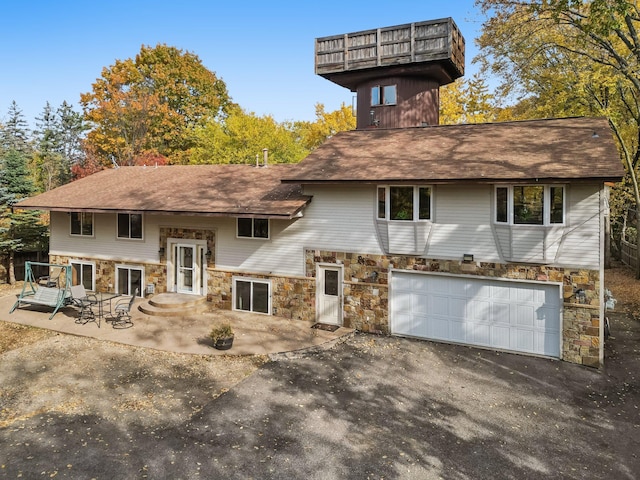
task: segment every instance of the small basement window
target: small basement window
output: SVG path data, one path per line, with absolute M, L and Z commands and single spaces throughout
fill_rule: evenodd
M 242 277 L 235 277 L 233 281 L 234 310 L 246 311 L 251 312 L 269 314 L 271 310 L 270 306 L 271 302 L 271 283 L 267 280 Z

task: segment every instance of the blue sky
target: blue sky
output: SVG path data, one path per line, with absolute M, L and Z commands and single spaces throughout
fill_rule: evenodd
M 328 0 L 316 2 L 296 1 L 243 1 L 149 0 L 71 1 L 34 0 L 25 2 L 3 2 L 0 10 L 0 119 L 6 118 L 9 105 L 14 99 L 32 127 L 48 100 L 55 109 L 65 100 L 79 110 L 78 101 L 81 93 L 89 92 L 104 67 L 112 66 L 115 61 L 135 57 L 142 45 L 154 46 L 163 43 L 198 55 L 205 66 L 224 80 L 234 101 L 247 110 L 260 115 L 270 114 L 277 120 L 314 120 L 315 102 L 323 103 L 328 111 L 339 108 L 342 102 L 351 104 L 353 93 L 314 74 L 314 38 L 400 24 L 449 17 L 453 18 L 466 40 L 466 77 L 475 71 L 470 62 L 477 52 L 474 44 L 482 19 L 472 0 L 434 1 L 342 1 Z

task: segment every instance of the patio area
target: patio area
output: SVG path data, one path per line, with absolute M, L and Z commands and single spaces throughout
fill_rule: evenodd
M 288 355 L 311 350 L 328 348 L 353 334 L 353 330 L 341 327 L 334 332 L 312 328 L 313 323 L 301 320 L 290 320 L 279 317 L 241 312 L 211 309 L 203 313 L 167 317 L 143 314 L 137 307 L 146 299 L 137 299 L 131 311 L 133 327 L 125 329 L 115 329 L 103 319 L 100 323 L 90 322 L 83 324 L 76 323 L 79 314 L 78 309 L 70 306 L 61 308 L 55 316 L 49 320 L 53 308 L 34 306 L 21 307 L 10 313 L 20 289 L 1 292 L 0 300 L 0 320 L 57 331 L 67 334 L 90 337 L 97 339 L 170 352 L 205 355 Z M 207 334 L 216 322 L 228 322 L 232 325 L 235 335 L 233 347 L 226 351 L 213 349 Z

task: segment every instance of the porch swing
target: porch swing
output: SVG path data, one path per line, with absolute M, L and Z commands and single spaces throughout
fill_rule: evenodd
M 51 320 L 61 307 L 65 305 L 71 294 L 70 288 L 71 288 L 72 275 L 71 266 L 27 261 L 25 264 L 25 276 L 23 288 L 16 302 L 13 306 L 9 313 L 13 313 L 19 307 L 25 305 L 37 305 L 55 308 L 49 318 Z M 50 275 L 36 280 L 34 277 L 32 266 L 44 267 L 48 267 Z

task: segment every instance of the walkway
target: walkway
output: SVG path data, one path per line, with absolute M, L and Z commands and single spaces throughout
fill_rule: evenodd
M 202 313 L 178 317 L 149 316 L 139 311 L 136 306 L 144 300 L 138 300 L 132 311 L 133 328 L 120 330 L 112 328 L 110 324 L 102 321 L 99 327 L 96 323 L 76 324 L 77 310 L 72 307 L 64 307 L 49 321 L 51 309 L 32 306 L 20 308 L 9 314 L 19 290 L 1 293 L 0 302 L 0 320 L 52 330 L 68 334 L 90 337 L 130 345 L 180 353 L 214 355 L 264 355 L 291 354 L 296 352 L 327 348 L 353 335 L 353 330 L 342 327 L 333 332 L 312 328 L 313 323 L 301 320 L 289 320 L 280 317 L 215 309 Z M 225 352 L 211 348 L 208 333 L 215 322 L 230 322 L 235 332 L 233 347 Z

